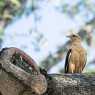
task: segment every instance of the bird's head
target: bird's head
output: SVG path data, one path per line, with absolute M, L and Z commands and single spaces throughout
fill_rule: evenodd
M 69 38 L 70 38 L 71 41 L 80 41 L 81 39 L 79 35 L 74 33 L 71 34 L 66 36 Z
M 76 40 L 79 39 L 80 40 L 81 39 L 79 35 L 77 34 L 74 34 L 74 33 L 66 36 L 72 40 Z

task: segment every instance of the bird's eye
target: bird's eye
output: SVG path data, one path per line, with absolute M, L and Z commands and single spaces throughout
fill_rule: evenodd
M 71 35 L 74 37 L 76 37 L 76 35 Z

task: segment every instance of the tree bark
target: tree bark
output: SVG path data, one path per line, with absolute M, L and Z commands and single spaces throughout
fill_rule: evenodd
M 2 69 L 7 73 L 12 75 L 17 79 L 21 81 L 24 85 L 26 85 L 31 88 L 31 91 L 34 92 L 39 95 L 43 94 L 46 90 L 47 88 L 47 82 L 45 76 L 41 74 L 39 68 L 35 62 L 34 62 L 32 58 L 25 53 L 19 49 L 17 48 L 13 48 L 13 47 L 11 48 L 7 48 L 3 49 L 0 53 L 0 65 L 1 69 Z M 16 65 L 17 64 L 21 64 L 20 62 L 18 63 L 13 63 L 13 56 L 17 54 L 19 54 L 21 58 L 21 62 L 23 60 L 29 64 L 29 65 L 32 69 L 31 73 L 26 72 L 25 70 Z M 26 69 L 28 68 L 27 66 Z M 12 95 L 14 95 L 13 93 Z
M 4 69 L 4 71 L 10 74 L 11 74 L 16 78 L 21 81 L 23 82 L 21 83 L 23 83 L 31 88 L 31 90 L 38 94 L 41 94 L 45 92 L 47 88 L 47 83 L 45 77 L 41 74 L 31 74 L 26 72 L 22 69 L 8 62 L 9 63 L 4 63 L 4 61 L 0 61 L 1 65 L 2 65 L 2 69 Z
M 49 74 L 48 83 L 48 87 L 47 92 L 43 95 L 95 95 L 95 74 L 62 74 L 64 75 L 60 74 L 51 74 L 50 76 Z

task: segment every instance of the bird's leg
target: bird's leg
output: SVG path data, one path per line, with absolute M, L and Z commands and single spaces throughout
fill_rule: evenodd
M 73 69 L 71 72 L 72 73 L 74 73 Z
M 72 64 L 71 62 L 70 67 L 70 72 L 73 73 L 74 73 L 75 68 L 75 64 Z

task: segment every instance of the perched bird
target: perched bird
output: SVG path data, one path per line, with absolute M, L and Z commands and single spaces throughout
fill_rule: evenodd
M 81 40 L 80 36 L 77 34 L 72 34 L 68 36 L 70 39 L 70 43 L 69 50 L 68 50 L 65 62 L 65 73 L 82 73 L 83 70 L 86 64 L 87 57 L 86 50 L 82 47 Z

